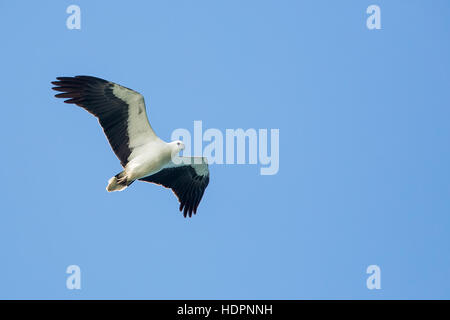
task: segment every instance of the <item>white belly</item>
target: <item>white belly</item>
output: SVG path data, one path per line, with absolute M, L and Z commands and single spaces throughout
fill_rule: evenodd
M 170 150 L 163 141 L 156 141 L 135 149 L 133 151 L 134 156 L 130 159 L 125 168 L 128 180 L 134 180 L 150 175 L 159 171 L 171 160 L 171 155 Z

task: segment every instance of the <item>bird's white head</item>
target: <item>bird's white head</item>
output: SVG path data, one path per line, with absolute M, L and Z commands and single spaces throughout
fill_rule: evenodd
M 169 143 L 169 144 L 171 147 L 172 151 L 172 155 L 176 155 L 180 152 L 185 149 L 185 146 L 183 142 L 179 140 L 177 140 Z

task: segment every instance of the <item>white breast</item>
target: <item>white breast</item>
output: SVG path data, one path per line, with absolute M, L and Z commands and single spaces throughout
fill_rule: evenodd
M 139 147 L 133 150 L 125 169 L 128 177 L 134 180 L 144 177 L 157 172 L 163 168 L 169 161 L 170 163 L 171 155 L 170 148 L 167 143 L 159 139 L 150 142 Z

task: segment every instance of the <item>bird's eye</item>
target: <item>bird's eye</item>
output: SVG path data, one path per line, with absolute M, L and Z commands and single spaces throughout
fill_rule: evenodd
M 180 142 L 177 142 L 178 147 L 180 144 Z

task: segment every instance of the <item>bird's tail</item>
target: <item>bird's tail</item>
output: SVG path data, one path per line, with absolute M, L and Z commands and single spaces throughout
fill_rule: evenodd
M 116 175 L 110 179 L 108 180 L 108 184 L 106 188 L 107 191 L 110 192 L 117 191 L 121 191 L 130 185 L 133 181 L 128 181 L 125 171 L 122 171 L 122 172 Z

